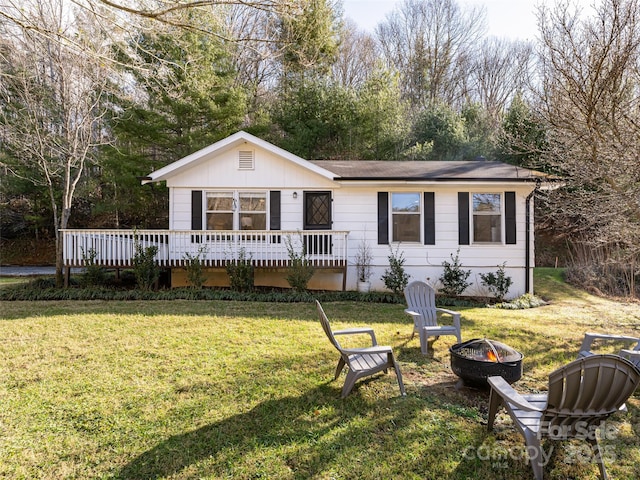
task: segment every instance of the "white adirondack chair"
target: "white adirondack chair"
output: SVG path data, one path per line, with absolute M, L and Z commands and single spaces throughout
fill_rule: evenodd
M 573 438 L 585 439 L 593 446 L 595 458 L 599 464 L 601 476 L 605 480 L 607 476 L 602 453 L 595 431 L 601 423 L 614 413 L 618 412 L 640 383 L 640 371 L 627 360 L 617 355 L 606 354 L 581 357 L 549 374 L 548 392 L 544 394 L 521 395 L 500 376 L 488 377 L 488 382 L 491 387 L 487 428 L 492 431 L 496 414 L 500 405 L 504 406 L 520 433 L 524 436 L 530 461 L 536 480 L 543 480 L 544 458 L 541 443 L 543 437 L 559 440 Z
M 327 317 L 320 303 L 316 302 L 319 319 L 325 333 L 334 347 L 340 352 L 340 358 L 335 373 L 336 380 L 346 365 L 348 369 L 341 397 L 345 398 L 352 390 L 357 380 L 382 371 L 386 373 L 389 368 L 394 368 L 401 393 L 405 396 L 405 390 L 400 369 L 396 361 L 391 347 L 377 345 L 374 329 L 369 328 L 354 328 L 342 330 L 332 331 Z M 372 346 L 361 348 L 343 348 L 334 336 L 341 335 L 353 335 L 356 334 L 370 334 Z
M 640 338 L 630 336 L 587 332 L 581 345 L 578 356 L 579 358 L 589 356 L 594 354 L 594 342 L 613 343 L 624 345 L 629 348 L 623 348 L 617 353 L 628 360 L 640 369 Z
M 404 291 L 404 295 L 407 303 L 407 307 L 404 311 L 413 318 L 414 324 L 414 329 L 411 338 L 417 332 L 419 335 L 422 354 L 428 354 L 428 337 L 433 336 L 438 337 L 442 335 L 456 335 L 458 343 L 462 343 L 461 336 L 460 313 L 455 311 L 436 307 L 435 300 L 435 292 L 433 288 L 426 283 L 421 281 L 413 281 L 407 285 Z M 452 316 L 452 325 L 442 325 L 438 324 L 437 312 L 440 312 Z

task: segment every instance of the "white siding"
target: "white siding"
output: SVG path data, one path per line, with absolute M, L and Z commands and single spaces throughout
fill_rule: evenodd
M 223 189 L 247 188 L 268 189 L 295 189 L 301 186 L 308 188 L 327 188 L 333 185 L 330 181 L 300 166 L 294 164 L 263 149 L 256 147 L 241 146 L 224 152 L 219 155 L 206 160 L 183 172 L 179 173 L 167 180 L 167 187 L 198 189 L 214 188 Z M 251 147 L 255 152 L 255 168 L 251 170 L 243 170 L 238 168 L 238 157 L 239 151 L 247 151 Z
M 474 295 L 482 294 L 479 274 L 497 270 L 498 265 L 506 264 L 506 271 L 514 282 L 508 297 L 522 295 L 525 289 L 525 203 L 527 195 L 532 191 L 534 185 L 485 183 L 451 185 L 439 183 L 419 185 L 381 186 L 363 186 L 341 185 L 259 147 L 243 145 L 224 152 L 170 178 L 167 182 L 170 189 L 170 228 L 177 230 L 191 229 L 191 191 L 256 189 L 264 191 L 281 190 L 281 230 L 297 230 L 303 228 L 303 192 L 313 190 L 330 190 L 333 194 L 333 229 L 349 231 L 349 257 L 353 258 L 361 239 L 365 238 L 372 249 L 375 258 L 372 279 L 372 288 L 381 290 L 385 286 L 380 278 L 387 266 L 391 246 L 395 251 L 396 245 L 378 245 L 377 195 L 379 191 L 394 192 L 435 192 L 436 245 L 408 244 L 400 245 L 406 259 L 405 268 L 412 279 L 428 280 L 434 285 L 443 271 L 442 262 L 448 261 L 458 248 L 458 191 L 503 193 L 507 191 L 516 191 L 517 241 L 515 245 L 468 245 L 460 247 L 460 259 L 465 270 L 472 270 L 471 280 L 478 283 L 466 293 Z M 255 167 L 252 171 L 238 169 L 238 151 L 255 150 Z M 356 289 L 355 267 L 349 267 L 347 288 Z
M 533 187 L 527 186 L 456 187 L 435 185 L 394 188 L 343 188 L 334 192 L 334 230 L 349 230 L 349 257 L 354 258 L 360 240 L 365 238 L 372 249 L 375 261 L 371 281 L 373 289 L 384 289 L 381 277 L 388 265 L 388 259 L 391 249 L 396 250 L 398 244 L 377 245 L 377 195 L 379 191 L 396 192 L 406 191 L 435 192 L 436 244 L 408 243 L 399 244 L 405 260 L 405 268 L 412 280 L 420 279 L 436 284 L 443 271 L 442 262 L 451 260 L 451 254 L 455 255 L 458 248 L 458 200 L 457 195 L 459 191 L 504 193 L 504 191 L 516 191 L 516 245 L 507 245 L 503 243 L 492 245 L 460 245 L 460 259 L 463 269 L 472 271 L 469 280 L 475 283 L 466 293 L 470 295 L 486 295 L 480 283 L 479 273 L 496 272 L 498 266 L 506 263 L 505 271 L 514 281 L 509 293 L 510 297 L 525 294 L 525 199 Z M 355 288 L 356 280 L 355 268 L 350 268 L 348 282 L 349 288 Z
M 191 189 L 170 189 L 171 212 L 170 217 L 170 224 L 169 228 L 173 230 L 189 230 L 192 228 L 191 223 Z

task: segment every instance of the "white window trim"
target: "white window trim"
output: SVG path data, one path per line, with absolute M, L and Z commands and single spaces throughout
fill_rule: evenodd
M 470 245 L 487 246 L 505 246 L 505 215 L 504 192 L 490 191 L 483 192 L 481 191 L 471 191 L 469 197 L 470 206 L 469 207 L 469 227 Z M 474 217 L 476 213 L 473 206 L 473 199 L 475 194 L 486 195 L 499 195 L 500 199 L 500 240 L 494 242 L 492 241 L 475 241 L 475 228 Z M 483 212 L 478 215 L 495 215 L 498 213 L 492 212 Z
M 226 194 L 231 193 L 232 199 L 232 208 L 231 212 L 233 216 L 233 230 L 242 230 L 240 217 L 241 213 L 240 206 L 240 200 L 241 194 L 254 193 L 264 194 L 265 198 L 265 208 L 264 212 L 265 216 L 265 226 L 266 230 L 269 230 L 270 207 L 269 202 L 269 191 L 265 190 L 250 189 L 244 190 L 219 190 L 205 190 L 205 208 L 203 208 L 203 225 L 208 226 L 207 219 L 207 214 L 214 211 L 208 209 L 208 195 L 221 193 Z
M 422 191 L 390 191 L 389 206 L 389 244 L 397 244 L 402 243 L 406 245 L 410 244 L 415 245 L 421 245 L 424 241 L 423 237 L 424 233 L 424 203 Z M 414 215 L 419 216 L 418 235 L 418 239 L 413 241 L 404 241 L 395 239 L 393 233 L 393 219 L 394 215 Z M 418 194 L 419 209 L 419 213 L 397 212 L 393 211 L 393 194 Z

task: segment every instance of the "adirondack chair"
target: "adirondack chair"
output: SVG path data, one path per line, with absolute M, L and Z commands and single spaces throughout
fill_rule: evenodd
M 614 342 L 624 344 L 630 348 L 624 348 L 619 351 L 619 355 L 627 359 L 637 367 L 640 368 L 640 338 L 629 336 L 610 334 L 605 334 L 586 332 L 579 351 L 578 358 L 589 356 L 595 353 L 593 350 L 594 341 L 607 342 Z
M 456 335 L 458 343 L 462 343 L 461 336 L 460 317 L 461 313 L 441 308 L 437 308 L 435 304 L 435 292 L 433 288 L 426 283 L 421 281 L 413 281 L 407 285 L 404 291 L 405 299 L 407 303 L 407 308 L 403 311 L 412 317 L 414 322 L 414 328 L 411 339 L 417 331 L 419 335 L 422 354 L 428 354 L 428 337 L 433 336 L 437 338 L 441 335 Z M 452 316 L 452 325 L 438 325 L 437 311 Z
M 377 345 L 374 329 L 363 327 L 332 331 L 327 317 L 320 303 L 316 301 L 317 310 L 322 327 L 333 346 L 340 352 L 340 358 L 335 373 L 335 379 L 337 379 L 344 367 L 348 368 L 347 374 L 342 391 L 342 398 L 346 398 L 353 388 L 357 380 L 364 377 L 370 376 L 381 371 L 387 372 L 388 368 L 394 368 L 401 393 L 405 396 L 405 390 L 400 369 L 396 361 L 391 347 Z M 353 335 L 356 334 L 370 334 L 372 346 L 361 348 L 343 348 L 335 337 L 341 335 Z
M 500 404 L 504 406 L 511 417 L 516 427 L 524 437 L 536 480 L 542 480 L 545 461 L 540 440 L 545 437 L 557 440 L 572 438 L 585 439 L 591 444 L 603 479 L 607 478 L 603 457 L 595 432 L 599 425 L 612 414 L 618 411 L 640 383 L 640 371 L 628 361 L 617 355 L 606 354 L 589 356 L 577 359 L 549 374 L 548 392 L 544 394 L 521 395 L 500 376 L 488 377 L 488 382 L 491 387 L 489 403 L 488 422 L 488 430 L 492 430 L 496 414 Z

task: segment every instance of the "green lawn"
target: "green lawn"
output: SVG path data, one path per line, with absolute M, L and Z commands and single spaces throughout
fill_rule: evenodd
M 0 478 L 132 478 L 407 479 L 476 478 L 509 479 L 534 478 L 522 456 L 523 442 L 504 415 L 499 416 L 495 433 L 486 433 L 487 392 L 454 388 L 456 380 L 449 368 L 448 348 L 456 339 L 444 336 L 435 343 L 433 356 L 421 356 L 417 337 L 410 340 L 412 325 L 400 304 L 325 303 L 324 307 L 335 328 L 368 324 L 375 328 L 380 343 L 392 345 L 401 364 L 408 396 L 401 398 L 393 373 L 360 382 L 346 400 L 339 399 L 343 378 L 332 382 L 337 355 L 322 332 L 312 304 L 251 303 L 214 301 L 62 302 L 4 302 L 0 304 Z M 515 385 L 524 392 L 544 389 L 549 371 L 574 358 L 585 330 L 640 334 L 640 307 L 594 297 L 567 286 L 553 270 L 537 270 L 536 290 L 552 304 L 537 309 L 513 311 L 482 308 L 463 308 L 463 338 L 488 337 L 506 342 L 524 353 L 524 377 Z M 640 479 L 640 391 L 628 402 L 629 412 L 615 416 L 605 444 L 613 455 L 606 464 L 611 478 Z M 578 442 L 547 442 L 554 452 L 544 478 L 597 478 L 598 467 L 587 462 L 575 462 L 585 445 Z

